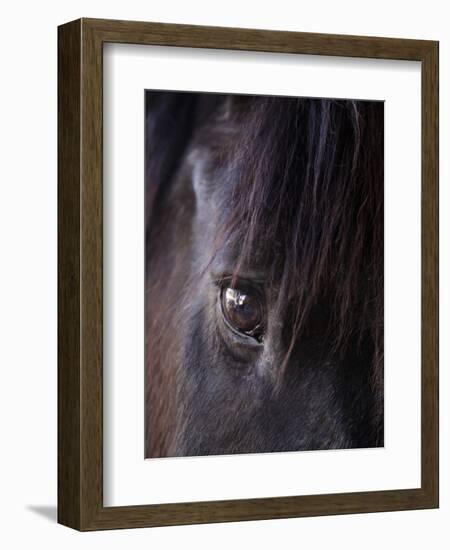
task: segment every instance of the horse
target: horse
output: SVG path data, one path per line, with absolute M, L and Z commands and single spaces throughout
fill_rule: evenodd
M 150 458 L 380 447 L 384 445 L 384 379 L 383 354 L 384 286 L 384 102 L 375 101 L 159 91 L 146 91 L 145 102 L 145 457 Z

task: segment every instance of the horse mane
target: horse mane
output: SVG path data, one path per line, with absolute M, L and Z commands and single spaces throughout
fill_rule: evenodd
M 147 136 L 146 207 L 148 212 L 163 201 L 169 187 L 171 178 L 179 166 L 187 143 L 191 138 L 213 148 L 216 162 L 223 170 L 223 216 L 219 230 L 216 252 L 229 238 L 242 242 L 235 275 L 244 263 L 250 261 L 256 245 L 261 254 L 271 260 L 271 281 L 277 285 L 279 308 L 295 300 L 289 353 L 315 307 L 322 301 L 329 304 L 327 334 L 336 353 L 345 354 L 349 344 L 369 342 L 373 358 L 373 379 L 381 392 L 383 347 L 383 288 L 384 196 L 383 192 L 384 148 L 383 133 L 384 115 L 383 102 L 349 100 L 239 96 L 222 96 L 218 94 L 154 93 L 147 94 Z

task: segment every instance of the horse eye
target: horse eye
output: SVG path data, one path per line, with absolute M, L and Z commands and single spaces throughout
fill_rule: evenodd
M 237 288 L 226 287 L 221 289 L 221 300 L 222 312 L 227 323 L 236 331 L 253 337 L 260 342 L 262 341 L 263 331 L 263 304 L 258 294 L 249 290 L 241 290 Z

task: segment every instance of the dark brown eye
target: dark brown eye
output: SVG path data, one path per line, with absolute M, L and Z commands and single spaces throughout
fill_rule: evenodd
M 251 336 L 260 342 L 262 341 L 263 329 L 263 306 L 262 301 L 257 292 L 235 288 L 225 287 L 221 291 L 221 301 L 222 311 L 226 321 L 235 331 Z

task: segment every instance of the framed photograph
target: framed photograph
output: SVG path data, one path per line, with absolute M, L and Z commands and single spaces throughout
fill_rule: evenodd
M 58 28 L 58 308 L 58 521 L 79 531 L 433 508 L 438 507 L 438 45 L 435 41 L 316 34 L 89 19 L 79 19 Z

